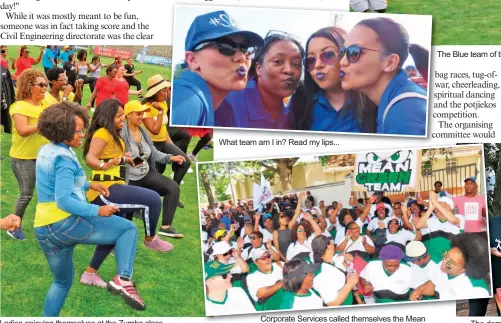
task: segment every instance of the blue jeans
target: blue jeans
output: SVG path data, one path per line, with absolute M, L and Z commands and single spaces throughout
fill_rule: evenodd
M 99 216 L 83 217 L 73 215 L 53 224 L 35 228 L 36 238 L 47 260 L 54 277 L 54 281 L 50 287 L 46 296 L 44 307 L 44 316 L 58 316 L 73 281 L 74 276 L 73 253 L 75 246 L 79 244 L 98 245 L 103 245 L 115 244 L 117 274 L 130 279 L 132 275 L 138 235 L 137 228 L 132 222 L 117 216 L 103 217 Z

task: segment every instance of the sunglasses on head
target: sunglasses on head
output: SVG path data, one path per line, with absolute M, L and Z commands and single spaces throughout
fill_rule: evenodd
M 193 51 L 199 51 L 206 48 L 211 47 L 216 47 L 219 53 L 225 56 L 232 56 L 236 54 L 237 50 L 239 50 L 248 58 L 252 59 L 254 56 L 257 49 L 256 47 L 252 46 L 242 43 L 237 43 L 231 40 L 227 39 L 221 39 L 202 43 L 196 46 Z
M 332 65 L 336 63 L 334 62 L 342 57 L 342 55 L 341 54 L 337 54 L 333 51 L 329 51 L 325 51 L 320 54 L 318 58 L 320 61 L 328 65 Z M 305 68 L 308 72 L 310 72 L 315 69 L 316 61 L 317 63 L 317 58 L 312 56 L 308 57 L 307 57 L 303 60 L 303 64 Z
M 357 45 L 352 45 L 346 48 L 341 48 L 340 53 L 340 57 L 342 57 L 346 55 L 346 59 L 351 63 L 355 63 L 359 61 L 361 55 L 363 50 L 377 52 L 389 55 L 393 54 L 393 53 L 385 51 L 381 51 L 372 49 Z
M 46 88 L 48 87 L 48 83 L 42 82 L 38 83 L 32 83 L 33 86 L 38 86 L 42 88 Z

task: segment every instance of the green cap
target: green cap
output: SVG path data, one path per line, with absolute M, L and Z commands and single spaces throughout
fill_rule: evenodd
M 235 263 L 231 264 L 224 264 L 218 261 L 210 261 L 206 263 L 205 263 L 204 267 L 205 275 L 205 280 L 207 280 L 211 278 L 216 276 L 223 275 L 230 272 L 232 268 L 236 265 Z

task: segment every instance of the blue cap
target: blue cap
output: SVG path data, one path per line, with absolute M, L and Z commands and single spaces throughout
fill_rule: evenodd
M 244 223 L 252 223 L 252 217 L 248 215 L 249 216 L 244 216 Z
M 238 28 L 236 22 L 224 11 L 216 11 L 201 15 L 196 17 L 191 25 L 185 40 L 185 51 L 191 51 L 198 45 L 204 42 L 218 39 L 226 36 L 235 35 L 240 35 L 245 38 L 248 45 L 262 47 L 264 44 L 264 39 L 256 33 L 249 31 L 243 31 Z
M 266 219 L 270 219 L 272 218 L 272 214 L 270 213 L 265 213 L 265 215 L 263 217 L 263 223 Z
M 414 204 L 418 204 L 417 200 L 411 199 L 407 202 L 407 207 L 409 207 Z
M 472 177 L 468 177 L 463 181 L 465 182 L 469 180 L 470 180 L 475 183 L 476 183 L 476 177 L 474 176 L 470 176 Z

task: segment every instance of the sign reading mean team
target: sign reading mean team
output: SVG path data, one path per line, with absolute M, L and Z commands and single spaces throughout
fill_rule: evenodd
M 402 149 L 389 151 L 362 153 L 356 154 L 355 171 L 355 185 L 354 189 L 361 189 L 369 191 L 390 191 L 394 192 L 411 191 L 418 191 L 420 167 L 418 166 L 421 159 L 421 150 Z

